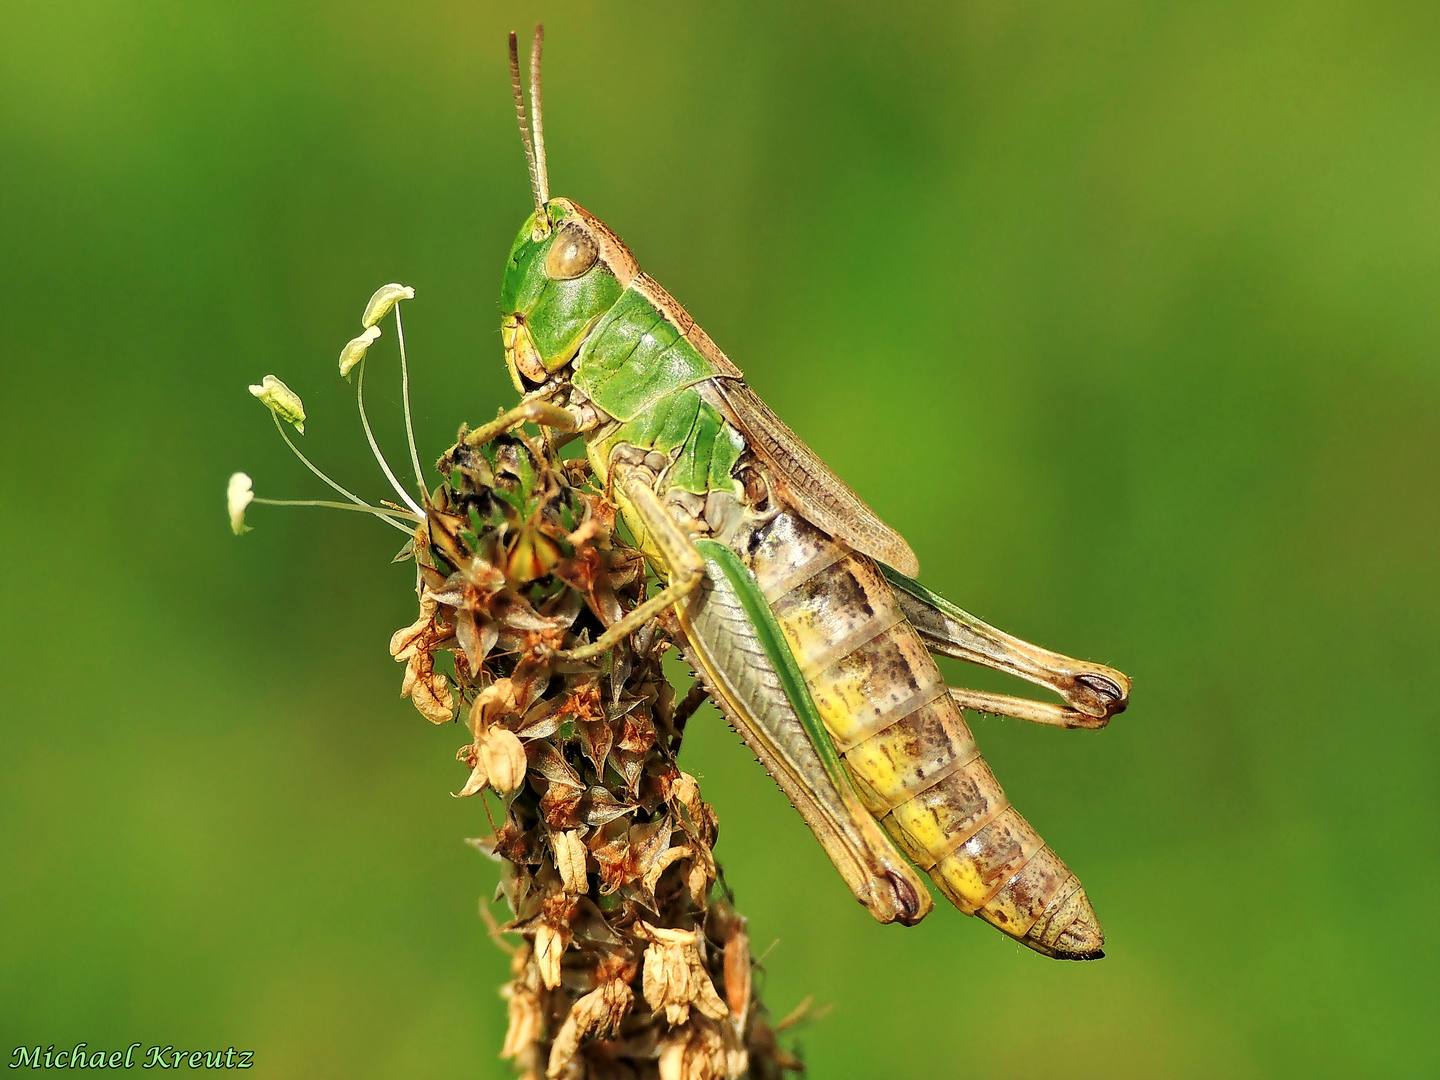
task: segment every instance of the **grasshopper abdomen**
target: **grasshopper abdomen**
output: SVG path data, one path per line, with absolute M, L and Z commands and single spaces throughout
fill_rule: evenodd
M 784 510 L 754 533 L 747 560 L 796 658 L 816 706 L 866 805 L 896 842 L 959 910 L 979 917 L 1040 952 L 1069 959 L 1100 956 L 1104 936 L 1078 880 L 1009 801 L 982 755 L 924 642 L 905 617 L 891 587 L 871 560 L 830 538 L 798 516 Z

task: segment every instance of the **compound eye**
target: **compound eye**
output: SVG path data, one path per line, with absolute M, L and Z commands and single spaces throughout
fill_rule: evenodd
M 598 259 L 598 246 L 588 231 L 578 223 L 572 222 L 562 227 L 558 232 L 548 251 L 545 268 L 549 279 L 561 281 L 578 278 L 590 270 Z

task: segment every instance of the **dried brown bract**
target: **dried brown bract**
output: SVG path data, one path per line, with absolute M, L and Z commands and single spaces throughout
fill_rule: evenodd
M 653 622 L 604 657 L 586 664 L 557 660 L 554 652 L 590 641 L 645 598 L 642 557 L 614 534 L 614 510 L 576 462 L 562 465 L 547 445 L 513 435 L 473 448 L 462 438 L 438 463 L 449 480 L 432 494 L 412 546 L 418 573 L 419 619 L 392 638 L 391 655 L 407 665 L 402 691 L 432 723 L 464 716 L 472 738 L 457 755 L 471 773 L 456 795 L 471 796 L 490 790 L 504 812 L 493 834 L 473 843 L 501 863 L 500 888 L 513 917 L 497 931 L 521 936 L 508 985 L 509 1026 L 501 1052 L 525 1077 L 696 1080 L 778 1076 L 801 1065 L 781 1049 L 754 994 L 746 923 L 716 886 L 719 872 L 712 853 L 718 830 L 715 814 L 676 762 L 675 696 L 661 665 L 672 644 L 662 621 Z

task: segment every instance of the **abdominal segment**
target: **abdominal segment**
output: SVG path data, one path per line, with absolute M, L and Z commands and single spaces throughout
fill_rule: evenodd
M 796 515 L 783 512 L 754 535 L 748 560 L 804 675 L 814 701 L 867 806 L 898 845 L 960 911 L 978 916 L 1043 954 L 1084 960 L 1099 956 L 1104 937 L 1079 881 L 1011 804 L 977 748 L 971 732 L 920 637 L 904 617 L 890 587 L 872 561 L 835 542 Z

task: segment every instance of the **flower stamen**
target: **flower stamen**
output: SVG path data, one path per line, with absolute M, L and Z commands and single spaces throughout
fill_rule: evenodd
M 412 463 L 420 490 L 425 493 L 425 483 L 414 436 L 409 390 L 408 367 L 400 308 L 398 298 L 394 306 L 395 325 L 398 340 L 402 380 L 402 396 L 408 447 Z M 413 289 L 409 289 L 407 298 L 413 297 Z

